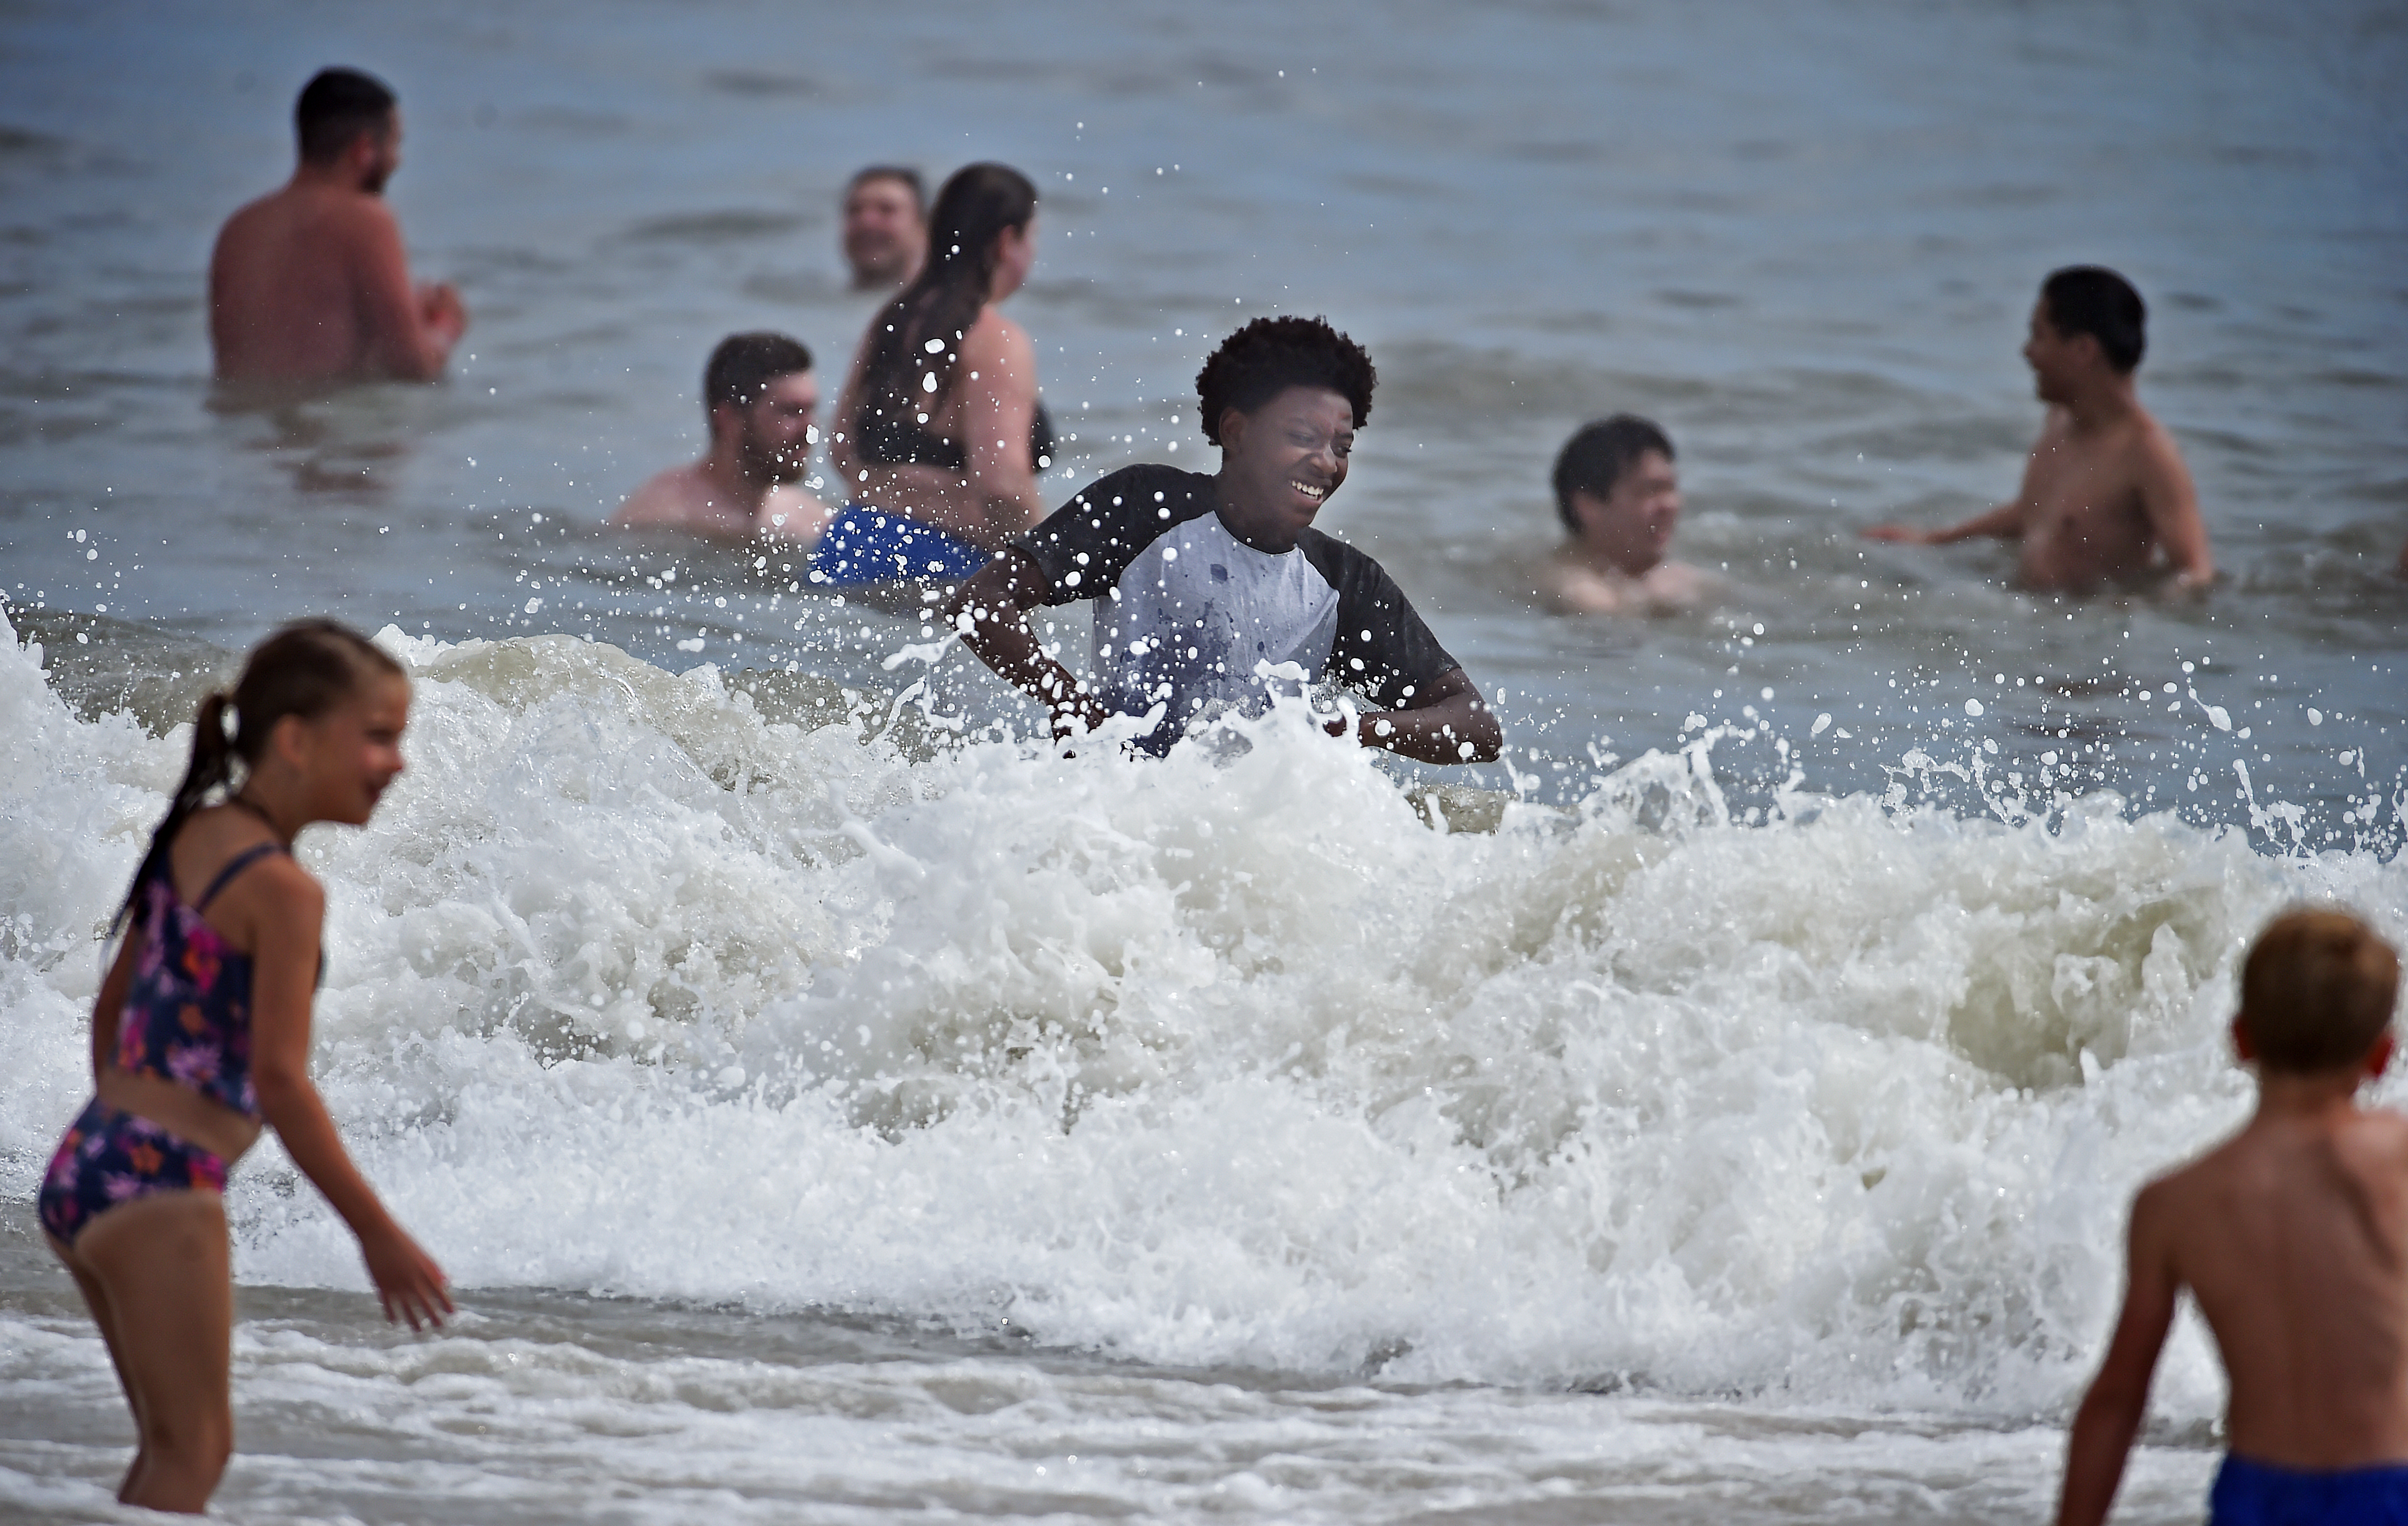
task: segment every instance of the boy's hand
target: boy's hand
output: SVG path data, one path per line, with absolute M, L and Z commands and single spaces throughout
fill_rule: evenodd
M 1882 524 L 1860 530 L 1860 538 L 1877 541 L 1915 545 L 1931 545 L 1937 542 L 1936 533 L 1915 527 L 1893 524 Z
M 1062 677 L 1068 681 L 1056 687 L 1068 691 L 1064 696 L 1050 705 L 1052 732 L 1055 740 L 1072 740 L 1096 730 L 1111 719 L 1111 714 L 1095 695 L 1081 685 L 1064 670 Z
M 413 1332 L 420 1331 L 422 1317 L 430 1327 L 440 1328 L 444 1313 L 457 1312 L 448 1294 L 448 1279 L 437 1264 L 405 1233 L 395 1227 L 361 1238 L 361 1250 L 389 1323 L 406 1319 Z

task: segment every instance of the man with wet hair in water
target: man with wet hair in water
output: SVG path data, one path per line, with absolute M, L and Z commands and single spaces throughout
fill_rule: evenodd
M 1663 430 L 1652 421 L 1627 413 L 1584 425 L 1563 448 L 1554 468 L 1553 486 L 1560 516 L 1569 534 L 1540 572 L 1538 592 L 1556 612 L 1581 614 L 1654 614 L 1684 611 L 1703 603 L 1712 593 L 1711 581 L 1696 568 L 1664 560 L 1683 506 L 1672 444 Z
M 710 443 L 702 459 L 661 472 L 638 488 L 610 520 L 613 527 L 671 530 L 737 541 L 758 535 L 809 545 L 817 541 L 831 515 L 827 506 L 795 484 L 805 477 L 818 433 L 812 422 L 820 399 L 811 354 L 800 342 L 780 333 L 754 332 L 730 335 L 714 348 L 704 376 L 704 406 Z
M 2203 588 L 2214 578 L 2214 563 L 2189 476 L 2171 435 L 2140 405 L 2134 376 L 2145 348 L 2145 306 L 2131 285 L 2113 271 L 2081 265 L 2049 275 L 2031 314 L 2024 356 L 2033 372 L 2037 395 L 2050 407 L 2015 498 L 1960 524 L 1936 532 L 1886 523 L 1862 532 L 1870 539 L 1935 546 L 1982 536 L 2020 540 L 2018 582 L 2040 592 L 2086 592 L 2108 584 L 2135 582 L 2163 568 L 2174 589 Z
M 400 162 L 401 123 L 394 95 L 381 81 L 353 69 L 329 68 L 312 78 L 294 106 L 299 164 L 286 186 L 242 207 L 223 225 L 212 254 L 208 285 L 217 378 L 235 383 L 316 385 L 372 378 L 422 381 L 438 377 L 467 323 L 466 309 L 451 285 L 412 286 L 397 221 L 380 193 Z
M 924 258 L 927 235 L 925 190 L 919 173 L 907 167 L 881 164 L 862 168 L 849 180 L 842 205 L 841 248 L 852 272 L 852 285 L 855 291 L 890 290 L 900 287 L 916 275 Z
M 1484 699 L 1376 561 L 1312 527 L 1323 505 L 1346 480 L 1356 431 L 1368 421 L 1376 376 L 1369 355 L 1321 319 L 1260 318 L 1229 335 L 1197 375 L 1203 434 L 1223 454 L 1215 476 L 1158 464 L 1132 465 L 1089 485 L 965 583 L 948 613 L 968 646 L 994 670 L 1048 708 L 1056 737 L 1077 736 L 1119 715 L 1158 718 L 1140 748 L 1160 754 L 1194 722 L 1229 707 L 1258 707 L 1270 688 L 1326 677 L 1358 691 L 1374 707 L 1354 719 L 1326 721 L 1329 733 L 1432 763 L 1485 761 L 1499 755 L 1502 733 Z M 1080 681 L 1038 644 L 1025 611 L 1092 599 L 1096 686 Z
M 2075 1414 L 2057 1519 L 2059 1526 L 2095 1526 L 2105 1519 L 2146 1405 L 2151 1376 L 2186 1287 L 2212 1332 L 2229 1377 L 2225 1459 L 2209 1500 L 2214 1526 L 2408 1521 L 2408 1116 L 2358 1106 L 2358 1092 L 2389 1065 L 2401 967 L 2395 951 L 2356 918 L 2332 910 L 2299 910 L 2275 919 L 2247 954 L 2231 1036 L 2239 1060 L 2258 1071 L 2258 1106 L 2247 1125 L 2219 1147 L 2141 1191 L 2130 1214 L 2126 1300 L 2100 1371 Z

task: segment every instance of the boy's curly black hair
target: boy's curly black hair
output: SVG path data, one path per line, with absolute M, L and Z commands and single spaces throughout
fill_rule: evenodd
M 1354 427 L 1364 427 L 1370 411 L 1377 373 L 1367 351 L 1321 318 L 1268 317 L 1254 320 L 1227 337 L 1209 358 L 1196 378 L 1205 435 L 1213 445 L 1220 445 L 1220 419 L 1228 408 L 1249 414 L 1292 385 L 1336 391 L 1352 404 Z

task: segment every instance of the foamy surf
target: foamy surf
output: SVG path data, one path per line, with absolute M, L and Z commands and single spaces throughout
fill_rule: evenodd
M 1417 1385 L 1456 1382 L 2019 1417 L 2061 1413 L 2093 1361 L 2119 1285 L 2114 1248 L 2128 1194 L 2146 1174 L 2238 1120 L 2249 1095 L 2223 1040 L 2239 950 L 2272 910 L 2298 898 L 2341 898 L 2408 934 L 2408 871 L 2365 849 L 2287 858 L 2100 796 L 2018 824 L 1803 792 L 1764 825 L 1728 820 L 1694 760 L 1651 754 L 1614 769 L 1575 810 L 1504 802 L 1493 832 L 1436 831 L 1390 775 L 1284 710 L 1240 725 L 1245 745 L 1143 763 L 974 735 L 937 749 L 897 746 L 893 697 L 823 695 L 781 720 L 711 668 L 676 676 L 569 636 L 448 645 L 383 635 L 417 680 L 407 773 L 366 831 L 314 834 L 303 849 L 332 892 L 317 1073 L 363 1166 L 468 1293 L 551 1289 L 779 1315 L 838 1311 L 1144 1363 Z M 0 1183 L 22 1205 L 87 1083 L 84 1031 L 105 924 L 186 746 L 117 715 L 79 720 L 14 639 L 0 644 L 0 1027 L 17 1062 L 0 1082 Z M 240 1169 L 228 1200 L 246 1285 L 363 1288 L 351 1241 L 269 1142 Z M 2185 1328 L 2156 1391 L 2161 1424 L 2206 1426 L 2221 1383 L 2200 1332 Z

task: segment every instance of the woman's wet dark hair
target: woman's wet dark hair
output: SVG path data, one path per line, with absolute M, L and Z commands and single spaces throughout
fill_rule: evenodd
M 280 627 L 250 653 L 233 692 L 213 691 L 203 698 L 196 712 L 189 766 L 112 922 L 112 934 L 141 919 L 142 888 L 154 874 L 165 872 L 171 846 L 185 821 L 217 791 L 239 789 L 235 765 L 239 760 L 246 773 L 264 753 L 278 721 L 287 716 L 314 720 L 354 695 L 369 677 L 405 676 L 400 664 L 361 635 L 331 620 L 308 619 Z M 228 708 L 234 709 L 237 726 L 230 737 L 225 724 Z
M 1248 415 L 1291 386 L 1302 386 L 1335 391 L 1352 404 L 1353 425 L 1359 430 L 1369 420 L 1377 373 L 1367 351 L 1321 318 L 1268 317 L 1254 320 L 1223 340 L 1196 377 L 1204 434 L 1211 443 L 1220 445 L 1220 420 L 1229 408 Z
M 944 183 L 928 216 L 927 257 L 918 276 L 880 315 L 864 365 L 857 408 L 895 425 L 910 425 L 920 413 L 931 413 L 950 391 L 960 341 L 990 298 L 999 237 L 1007 231 L 1025 230 L 1037 211 L 1037 189 L 1022 173 L 1000 164 L 980 163 L 960 169 Z M 931 338 L 942 342 L 933 354 L 925 347 Z M 937 382 L 931 391 L 922 378 L 932 374 Z

